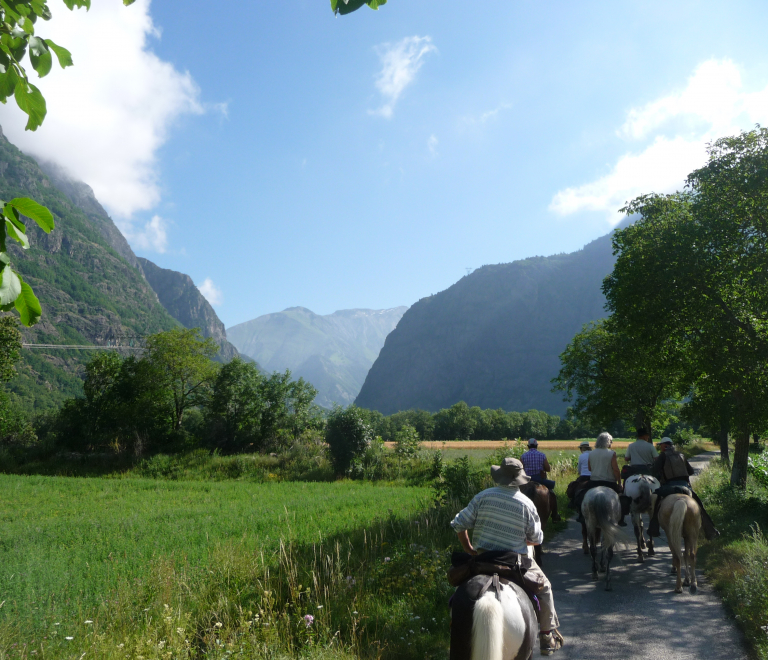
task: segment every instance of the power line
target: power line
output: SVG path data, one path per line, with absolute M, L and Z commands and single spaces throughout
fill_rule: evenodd
M 22 347 L 32 349 L 58 349 L 81 350 L 144 350 L 144 347 L 137 347 L 116 345 L 112 346 L 82 345 L 66 345 L 40 344 L 22 343 Z

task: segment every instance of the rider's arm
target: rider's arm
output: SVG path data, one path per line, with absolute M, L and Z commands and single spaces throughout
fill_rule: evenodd
M 550 465 L 547 458 L 544 459 L 543 467 L 543 471 L 544 473 L 548 473 L 551 469 Z
M 629 448 L 628 448 L 624 456 L 624 461 L 625 463 L 629 463 L 631 459 L 630 453 L 631 453 Z
M 457 534 L 459 542 L 467 554 L 475 555 L 479 554 L 473 547 L 469 538 L 468 530 L 463 530 Z
M 543 541 L 543 533 L 539 516 L 535 508 L 532 506 L 527 510 L 526 523 L 526 545 L 540 545 Z
M 618 466 L 617 457 L 614 451 L 611 464 L 615 479 L 619 484 L 621 481 L 621 476 L 620 470 Z

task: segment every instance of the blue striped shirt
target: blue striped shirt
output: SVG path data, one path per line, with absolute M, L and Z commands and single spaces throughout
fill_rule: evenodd
M 543 534 L 538 514 L 531 500 L 520 492 L 518 486 L 497 486 L 485 490 L 476 495 L 465 509 L 458 513 L 451 523 L 451 527 L 458 533 L 472 529 L 472 538 L 473 546 L 486 551 L 495 550 L 512 550 L 524 555 L 528 553 L 526 541 L 536 544 L 543 542 Z

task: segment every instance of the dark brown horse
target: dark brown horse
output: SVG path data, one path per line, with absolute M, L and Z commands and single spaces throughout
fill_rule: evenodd
M 555 494 L 546 487 L 531 480 L 528 484 L 520 487 L 520 491 L 530 499 L 536 508 L 540 518 L 543 530 L 551 514 L 553 522 L 561 521 L 558 514 L 557 501 Z M 541 545 L 534 546 L 534 558 L 537 564 L 541 567 L 542 559 L 542 550 Z

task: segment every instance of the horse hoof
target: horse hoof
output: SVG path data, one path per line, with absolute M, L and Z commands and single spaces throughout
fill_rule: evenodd
M 676 587 L 675 589 L 675 593 L 682 593 L 683 590 L 682 587 Z
M 612 586 L 611 584 L 607 584 L 605 588 L 605 591 L 612 591 Z
M 690 586 L 690 581 L 687 577 L 683 582 L 683 586 Z
M 592 579 L 593 581 L 597 581 L 598 580 L 598 576 L 597 572 L 593 572 L 592 575 Z
M 589 555 L 590 553 L 589 549 L 588 548 L 584 548 L 583 550 L 583 554 L 585 555 Z
M 692 584 L 689 589 L 689 592 L 692 594 L 696 594 L 697 592 L 697 586 L 696 584 Z
M 649 548 L 648 552 L 648 556 L 655 556 L 655 551 L 653 548 Z

